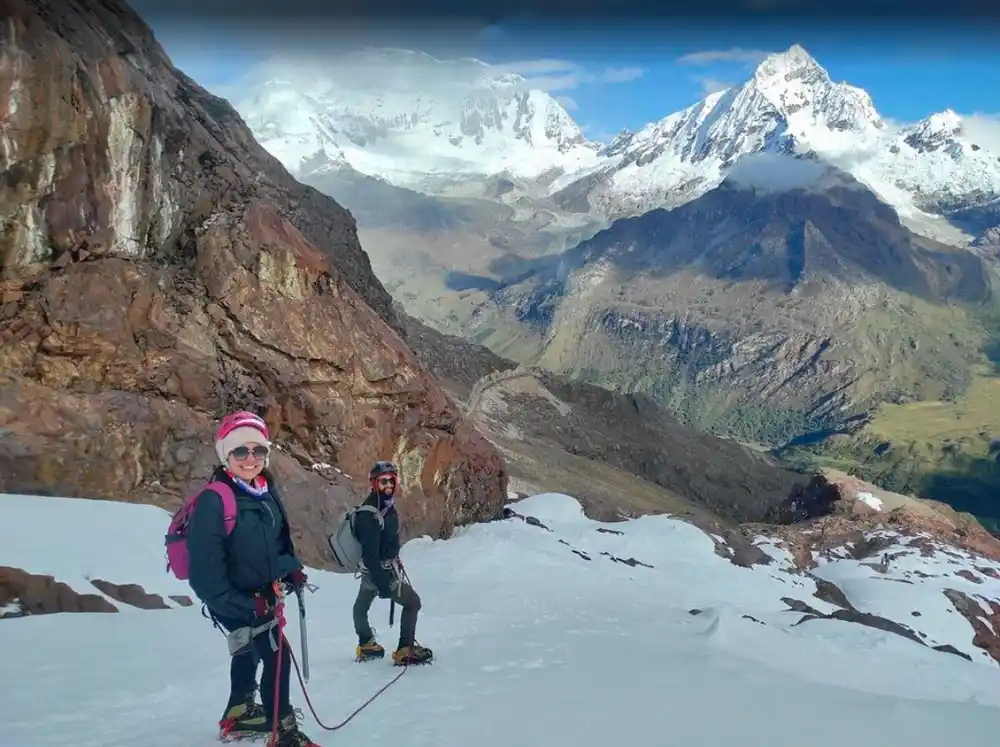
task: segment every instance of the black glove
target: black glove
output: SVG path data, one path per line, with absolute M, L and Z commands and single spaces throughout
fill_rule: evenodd
M 286 575 L 284 581 L 296 592 L 300 591 L 307 585 L 307 575 L 302 570 L 298 569 Z

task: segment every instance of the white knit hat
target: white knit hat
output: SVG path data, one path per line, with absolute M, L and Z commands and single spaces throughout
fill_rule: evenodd
M 250 413 L 241 412 L 227 417 L 223 421 L 217 433 L 215 444 L 216 454 L 223 465 L 227 464 L 229 455 L 234 449 L 249 443 L 261 444 L 270 448 L 269 434 L 266 424 L 257 416 Z M 269 462 L 269 456 L 265 461 L 265 467 Z

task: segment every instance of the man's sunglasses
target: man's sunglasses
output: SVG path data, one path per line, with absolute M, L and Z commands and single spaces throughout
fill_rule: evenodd
M 380 486 L 388 487 L 389 486 L 395 486 L 396 482 L 396 477 L 384 477 L 378 479 L 377 484 Z
M 253 457 L 263 459 L 270 453 L 268 447 L 262 446 L 257 446 L 252 449 L 245 446 L 239 446 L 232 450 L 231 453 L 237 460 L 242 461 L 247 459 L 252 455 Z

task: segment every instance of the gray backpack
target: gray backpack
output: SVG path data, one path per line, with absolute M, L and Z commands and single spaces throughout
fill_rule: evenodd
M 360 571 L 362 567 L 362 548 L 354 533 L 353 519 L 358 511 L 368 511 L 375 515 L 381 529 L 384 525 L 384 518 L 382 514 L 376 507 L 366 504 L 362 504 L 345 512 L 336 529 L 328 538 L 328 543 L 337 563 L 347 570 L 355 573 Z

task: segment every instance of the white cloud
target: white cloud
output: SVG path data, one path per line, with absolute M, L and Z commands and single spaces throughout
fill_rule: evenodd
M 645 74 L 645 69 L 637 67 L 623 67 L 621 68 L 610 68 L 605 70 L 600 76 L 601 82 L 612 83 L 624 83 L 639 79 Z
M 570 90 L 589 83 L 624 83 L 633 81 L 643 76 L 646 72 L 643 68 L 631 67 L 607 68 L 599 72 L 594 72 L 577 63 L 565 60 L 551 59 L 540 59 L 536 60 L 524 60 L 493 65 L 498 71 L 516 73 L 525 77 L 529 88 L 552 92 Z
M 493 66 L 501 71 L 516 73 L 523 75 L 532 75 L 569 72 L 576 72 L 580 70 L 580 66 L 576 63 L 570 61 L 555 59 L 537 59 L 535 60 L 523 60 L 504 63 Z
M 699 52 L 690 53 L 677 58 L 676 63 L 686 65 L 706 65 L 721 62 L 729 62 L 757 64 L 773 52 L 764 50 L 737 48 L 722 50 L 707 50 Z
M 733 86 L 733 84 L 711 76 L 697 76 L 696 78 L 702 87 L 704 95 L 707 95 L 725 90 Z
M 566 111 L 571 112 L 576 110 L 579 108 L 577 102 L 571 97 L 564 95 L 560 95 L 555 97 L 556 100 Z
M 1000 154 L 1000 113 L 992 114 L 977 112 L 971 114 L 961 115 L 963 132 L 966 137 L 975 144 L 987 150 Z
M 808 187 L 817 183 L 829 172 L 829 165 L 812 160 L 799 158 L 781 154 L 763 152 L 745 156 L 736 161 L 731 168 L 726 179 L 741 188 L 767 192 L 779 192 Z
M 590 123 L 585 123 L 579 126 L 590 141 L 599 143 L 608 144 L 620 133 L 608 131 L 601 126 Z

